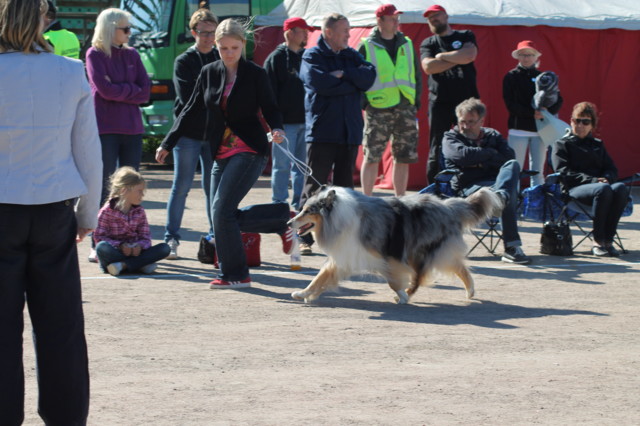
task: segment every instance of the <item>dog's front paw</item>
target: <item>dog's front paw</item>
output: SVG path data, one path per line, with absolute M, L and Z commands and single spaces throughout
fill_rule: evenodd
M 475 294 L 475 290 L 472 288 L 466 292 L 467 299 L 471 299 L 473 298 Z
M 291 297 L 296 300 L 304 300 L 305 298 L 304 292 L 302 291 L 296 291 L 291 293 Z

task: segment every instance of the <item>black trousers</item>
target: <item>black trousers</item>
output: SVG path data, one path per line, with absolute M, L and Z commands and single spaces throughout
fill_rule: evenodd
M 306 176 L 300 204 L 302 208 L 306 202 L 318 189 L 322 185 L 327 184 L 330 173 L 333 171 L 332 185 L 353 188 L 353 175 L 355 168 L 355 163 L 358 152 L 358 145 L 326 143 L 312 143 L 308 145 L 307 156 L 307 164 L 312 170 L 312 176 Z
M 359 146 L 357 145 L 326 143 L 312 143 L 308 145 L 307 156 L 307 164 L 312 170 L 311 176 L 306 176 L 304 185 L 300 200 L 301 210 L 309 198 L 314 195 L 321 185 L 327 184 L 329 176 L 333 170 L 333 174 L 332 185 L 353 188 L 353 175 Z M 310 245 L 313 243 L 313 238 L 311 233 L 305 235 L 300 239 Z
M 454 126 L 457 122 L 457 118 L 455 114 L 455 109 L 458 104 L 446 103 L 429 104 L 429 110 L 430 144 L 429 155 L 427 163 L 427 174 L 428 184 L 435 182 L 435 176 L 442 170 L 442 161 L 441 159 L 443 134 Z
M 0 204 L 0 425 L 20 425 L 24 417 L 23 331 L 24 327 L 23 313 L 26 300 L 33 328 L 32 333 L 36 353 L 39 393 L 38 412 L 47 425 L 85 425 L 89 407 L 89 379 L 87 349 L 84 331 L 84 319 L 82 305 L 80 275 L 75 238 L 77 227 L 72 200 L 43 205 L 20 205 Z

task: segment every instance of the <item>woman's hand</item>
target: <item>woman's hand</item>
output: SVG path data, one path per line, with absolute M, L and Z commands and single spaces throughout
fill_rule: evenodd
M 283 142 L 285 136 L 286 136 L 284 131 L 280 129 L 275 129 L 271 131 L 272 141 L 278 144 L 282 143 L 282 140 Z
M 76 242 L 79 243 L 83 240 L 86 235 L 93 231 L 93 228 L 84 228 L 78 227 L 77 232 Z
M 161 147 L 157 147 L 155 158 L 158 163 L 163 164 L 165 163 L 165 160 L 169 153 L 169 151 Z

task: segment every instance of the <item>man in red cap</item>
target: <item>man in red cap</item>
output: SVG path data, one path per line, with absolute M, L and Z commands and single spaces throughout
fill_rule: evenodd
M 393 4 L 385 4 L 376 9 L 376 26 L 367 38 L 363 38 L 359 51 L 364 57 L 376 67 L 377 74 L 374 84 L 365 94 L 365 125 L 363 145 L 364 158 L 361 169 L 362 192 L 371 196 L 378 172 L 379 164 L 388 141 L 392 140 L 392 152 L 394 160 L 393 183 L 396 197 L 404 195 L 407 187 L 409 171 L 409 164 L 417 162 L 418 129 L 416 123 L 416 117 L 422 86 L 422 75 L 420 71 L 420 63 L 415 53 L 412 41 L 398 30 L 400 13 Z
M 455 113 L 456 105 L 469 98 L 479 98 L 479 94 L 476 84 L 476 70 L 473 62 L 476 58 L 478 50 L 475 35 L 469 30 L 454 30 L 450 27 L 446 10 L 441 5 L 432 5 L 422 15 L 427 18 L 430 29 L 434 35 L 425 39 L 420 46 L 422 68 L 429 77 L 429 106 L 430 150 L 427 165 L 427 176 L 429 183 L 433 183 L 436 175 L 441 170 L 441 151 L 443 134 L 456 124 L 457 120 Z
M 283 27 L 285 42 L 277 47 L 268 57 L 264 63 L 264 67 L 268 75 L 277 100 L 278 106 L 283 115 L 284 129 L 288 139 L 288 143 L 283 144 L 294 156 L 299 161 L 306 164 L 307 147 L 304 138 L 305 129 L 304 86 L 299 76 L 302 57 L 307 43 L 309 31 L 313 31 L 313 27 L 309 26 L 303 18 L 293 17 L 284 21 Z M 297 211 L 300 207 L 300 198 L 304 183 L 304 173 L 299 167 L 295 166 L 282 149 L 274 146 L 272 152 L 272 173 L 271 177 L 272 201 L 286 203 L 288 198 L 288 185 L 290 175 L 292 182 L 292 194 L 291 205 Z

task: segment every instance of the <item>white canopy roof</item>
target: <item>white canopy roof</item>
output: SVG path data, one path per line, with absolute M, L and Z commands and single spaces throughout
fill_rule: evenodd
M 631 30 L 640 30 L 640 0 L 435 0 L 446 9 L 450 17 L 450 23 L 487 26 L 508 25 L 570 27 L 586 29 L 600 29 L 615 28 Z M 321 26 L 323 16 L 333 12 L 338 12 L 348 17 L 352 27 L 369 27 L 375 25 L 375 9 L 381 4 L 392 3 L 403 12 L 401 23 L 427 23 L 422 13 L 433 2 L 422 0 L 285 0 L 269 14 L 256 17 L 255 25 L 266 26 L 281 26 L 287 17 L 303 17 L 311 26 Z

